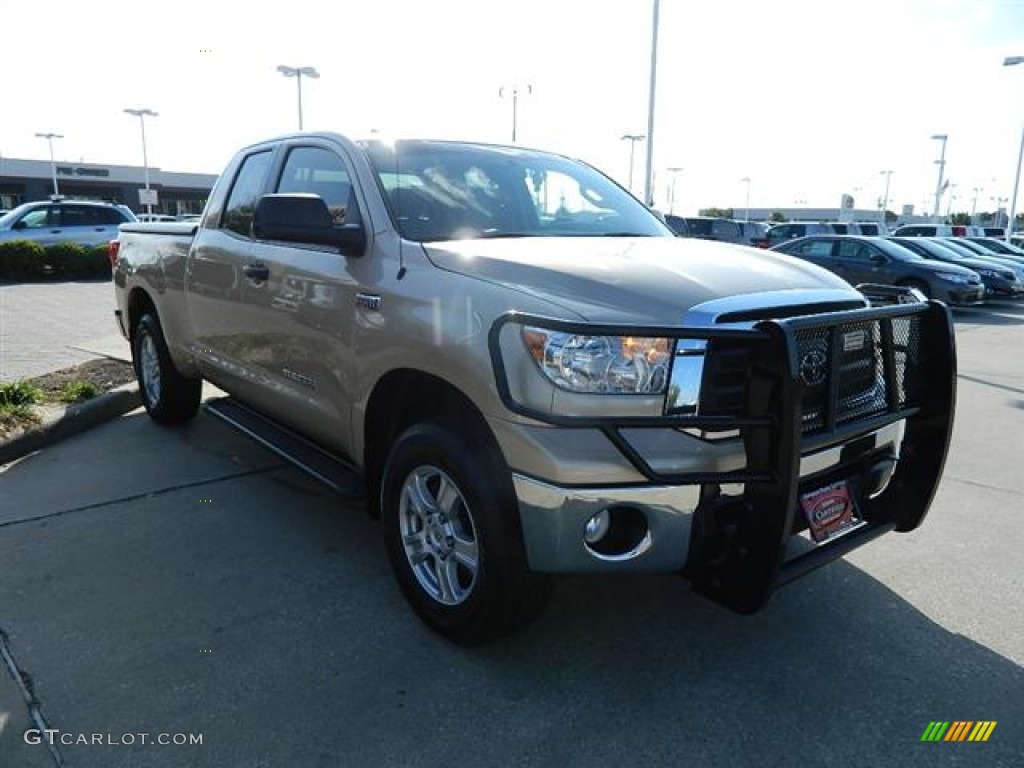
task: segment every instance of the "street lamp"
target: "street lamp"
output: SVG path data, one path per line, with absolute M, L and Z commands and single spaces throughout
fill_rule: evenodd
M 146 201 L 145 205 L 147 214 L 152 214 L 152 206 L 150 202 L 150 181 L 146 143 L 145 126 L 145 116 L 156 117 L 158 113 L 147 108 L 139 109 L 131 109 L 127 108 L 122 111 L 128 114 L 139 117 L 141 129 L 143 157 L 144 177 L 144 182 L 146 193 Z
M 516 143 L 517 135 L 517 107 L 519 94 L 521 89 L 525 89 L 525 95 L 532 94 L 532 87 L 529 83 L 524 86 L 514 85 L 510 87 L 512 103 L 512 144 Z M 504 99 L 506 89 L 504 86 L 499 89 L 499 97 Z
M 976 186 L 972 188 L 973 195 L 972 200 L 971 219 L 971 223 L 974 224 L 976 215 L 977 203 L 978 197 L 983 191 L 982 187 Z
M 626 134 L 621 137 L 622 140 L 628 140 L 630 144 L 629 177 L 629 183 L 628 188 L 631 193 L 633 190 L 633 182 L 634 160 L 635 144 L 646 139 L 646 135 L 634 134 Z
M 889 195 L 891 175 L 893 174 L 893 170 L 884 170 L 879 173 L 886 177 L 884 193 L 882 201 L 880 216 L 880 224 L 885 225 L 886 223 L 886 214 Z
M 303 119 L 302 92 L 301 81 L 303 76 L 313 79 L 318 79 L 320 76 L 317 70 L 313 67 L 304 67 L 294 68 L 283 65 L 279 65 L 276 70 L 286 77 L 297 77 L 298 103 L 298 114 L 299 130 L 303 131 Z
M 936 220 L 938 219 L 941 199 L 943 188 L 943 178 L 945 162 L 945 152 L 948 135 L 944 134 L 931 135 L 932 140 L 941 141 L 942 147 L 939 160 L 935 161 L 939 166 L 938 179 L 936 189 L 933 216 Z
M 652 192 L 653 180 L 653 166 L 656 94 L 657 50 L 658 41 L 660 0 L 653 0 L 652 17 L 652 34 L 648 108 L 647 143 L 644 202 L 649 206 L 653 206 L 653 196 Z
M 746 184 L 746 206 L 745 213 L 744 222 L 749 222 L 750 210 L 750 191 L 751 177 L 745 177 L 740 180 Z
M 53 149 L 53 138 L 64 138 L 63 134 L 53 133 L 35 133 L 36 137 L 47 139 L 49 147 L 50 160 L 51 164 L 51 172 L 53 188 L 53 196 L 55 199 L 59 197 L 58 187 Z
M 1008 243 L 1010 241 L 1013 233 L 1016 211 L 1016 207 L 1022 163 L 1024 159 L 1024 129 L 1022 129 L 1022 133 L 1016 171 L 1014 178 L 1014 182 L 1005 237 Z M 1003 66 L 1014 66 L 1020 64 L 1024 64 L 1024 56 L 1009 56 L 1004 59 Z
M 671 179 L 669 191 L 669 213 L 674 214 L 674 206 L 676 183 L 678 176 L 684 169 L 681 167 L 669 167 L 665 169 L 671 174 Z

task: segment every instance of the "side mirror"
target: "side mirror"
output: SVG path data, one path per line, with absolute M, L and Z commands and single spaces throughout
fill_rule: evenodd
M 317 194 L 264 194 L 257 203 L 252 224 L 254 236 L 261 239 L 334 246 L 346 255 L 356 257 L 362 256 L 366 247 L 366 235 L 361 223 L 335 224 L 324 200 Z
M 12 227 L 13 230 L 21 230 L 26 229 L 27 226 L 23 219 L 18 221 Z
M 883 265 L 887 263 L 888 259 L 884 255 L 877 253 L 872 253 L 869 258 L 872 263 L 876 265 Z

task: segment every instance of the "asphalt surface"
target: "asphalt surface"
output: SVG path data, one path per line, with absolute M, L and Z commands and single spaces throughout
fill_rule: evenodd
M 929 518 L 917 533 L 888 536 L 778 592 L 761 614 L 741 618 L 698 597 L 676 575 L 563 578 L 545 615 L 523 634 L 484 649 L 455 648 L 426 629 L 407 608 L 388 570 L 380 529 L 355 505 L 341 503 L 276 458 L 205 414 L 182 429 L 159 428 L 138 411 L 16 463 L 0 474 L 0 624 L 56 738 L 114 741 L 58 747 L 68 766 L 743 766 L 1021 766 L 1024 762 L 1024 622 L 1021 610 L 1024 490 L 1024 359 L 1020 353 L 1024 305 L 957 313 L 960 368 L 957 427 L 947 473 Z M 0 766 L 53 765 L 45 746 L 22 743 L 25 715 L 8 675 L 0 667 Z M 997 720 L 987 743 L 920 743 L 932 720 Z M 202 735 L 202 745 L 141 745 L 140 733 Z

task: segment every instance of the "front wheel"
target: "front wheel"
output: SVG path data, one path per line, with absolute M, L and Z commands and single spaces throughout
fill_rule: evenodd
M 152 419 L 163 424 L 177 424 L 191 419 L 198 410 L 201 399 L 202 380 L 185 377 L 178 372 L 171 360 L 158 318 L 155 314 L 147 313 L 138 320 L 132 338 L 133 362 L 144 406 Z
M 529 572 L 518 519 L 518 510 L 508 471 L 494 447 L 481 450 L 482 440 L 473 440 L 474 451 L 448 427 L 426 423 L 410 427 L 398 438 L 390 454 L 382 476 L 381 510 L 392 568 L 407 600 L 426 623 L 456 644 L 477 645 L 518 630 L 533 620 L 542 610 L 550 593 L 550 577 Z

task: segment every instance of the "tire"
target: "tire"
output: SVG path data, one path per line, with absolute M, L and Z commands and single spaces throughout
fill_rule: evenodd
M 192 418 L 198 410 L 201 399 L 202 379 L 184 377 L 177 371 L 170 357 L 158 318 L 154 313 L 145 313 L 137 322 L 132 337 L 132 359 L 143 403 L 150 417 L 158 423 L 170 425 L 185 422 Z
M 392 569 L 404 595 L 422 620 L 443 636 L 459 645 L 479 645 L 526 627 L 543 610 L 551 591 L 551 577 L 528 570 L 511 476 L 491 439 L 461 439 L 451 427 L 422 422 L 407 429 L 396 441 L 385 464 L 381 484 L 381 511 Z M 459 431 L 468 432 L 464 423 Z

